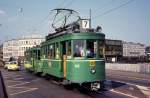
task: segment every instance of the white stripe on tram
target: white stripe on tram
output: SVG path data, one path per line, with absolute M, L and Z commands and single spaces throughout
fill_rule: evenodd
M 105 61 L 103 60 L 86 60 L 78 59 L 74 59 L 72 60 L 65 60 L 68 61 Z
M 106 61 L 104 60 L 89 60 L 77 59 L 71 59 L 69 60 L 65 60 L 68 61 Z M 58 60 L 46 59 L 40 59 L 42 60 L 55 61 L 64 61 L 62 60 Z

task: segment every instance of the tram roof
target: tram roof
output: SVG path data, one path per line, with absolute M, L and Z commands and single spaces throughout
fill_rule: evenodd
M 90 39 L 90 40 L 94 39 L 103 40 L 105 39 L 105 35 L 106 34 L 102 33 L 97 32 L 99 33 L 89 32 L 83 32 L 79 33 L 65 33 L 58 36 L 47 36 L 46 41 L 41 43 L 43 44 L 42 45 L 46 43 L 52 43 L 62 41 L 69 40 L 82 39 L 86 40 L 84 39 Z

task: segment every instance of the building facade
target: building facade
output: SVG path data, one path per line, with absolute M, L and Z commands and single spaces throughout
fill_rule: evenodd
M 113 62 L 120 61 L 122 57 L 123 53 L 123 49 L 122 42 L 121 40 L 118 40 L 106 39 L 105 44 L 105 53 L 106 61 L 109 62 Z
M 149 62 L 150 60 L 150 46 L 147 46 L 145 49 L 146 57 Z
M 126 57 L 138 57 L 145 56 L 145 45 L 144 44 L 129 42 L 123 42 L 123 56 Z
M 123 42 L 123 57 L 124 61 L 136 63 L 137 62 L 144 62 L 145 60 L 145 55 L 146 57 L 145 52 L 145 45 L 140 43 L 127 42 Z
M 41 45 L 39 44 L 45 40 L 45 39 L 41 37 L 35 36 L 37 37 L 29 36 L 31 37 L 27 36 L 29 37 L 22 37 L 24 38 L 10 40 L 3 43 L 3 60 L 5 61 L 9 61 L 10 57 L 12 57 L 18 59 L 20 57 L 24 57 L 24 52 L 28 49 L 34 46 L 39 45 Z

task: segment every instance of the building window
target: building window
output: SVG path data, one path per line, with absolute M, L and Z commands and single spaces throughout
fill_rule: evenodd
M 28 41 L 26 41 L 26 44 L 28 44 Z

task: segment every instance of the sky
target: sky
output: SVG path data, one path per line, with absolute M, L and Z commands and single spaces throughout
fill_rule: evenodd
M 89 18 L 89 11 L 91 8 L 92 18 L 92 27 L 94 28 L 99 25 L 102 27 L 102 31 L 106 36 L 106 38 L 121 40 L 127 41 L 130 42 L 142 43 L 146 45 L 150 45 L 150 19 L 149 21 L 150 13 L 150 0 L 0 0 L 0 40 L 1 44 L 4 41 L 12 39 L 20 38 L 21 36 L 38 35 L 46 36 L 50 32 L 52 28 L 51 27 L 52 16 L 50 13 L 51 10 L 57 8 L 67 8 L 72 9 L 78 12 L 82 19 L 83 18 Z

